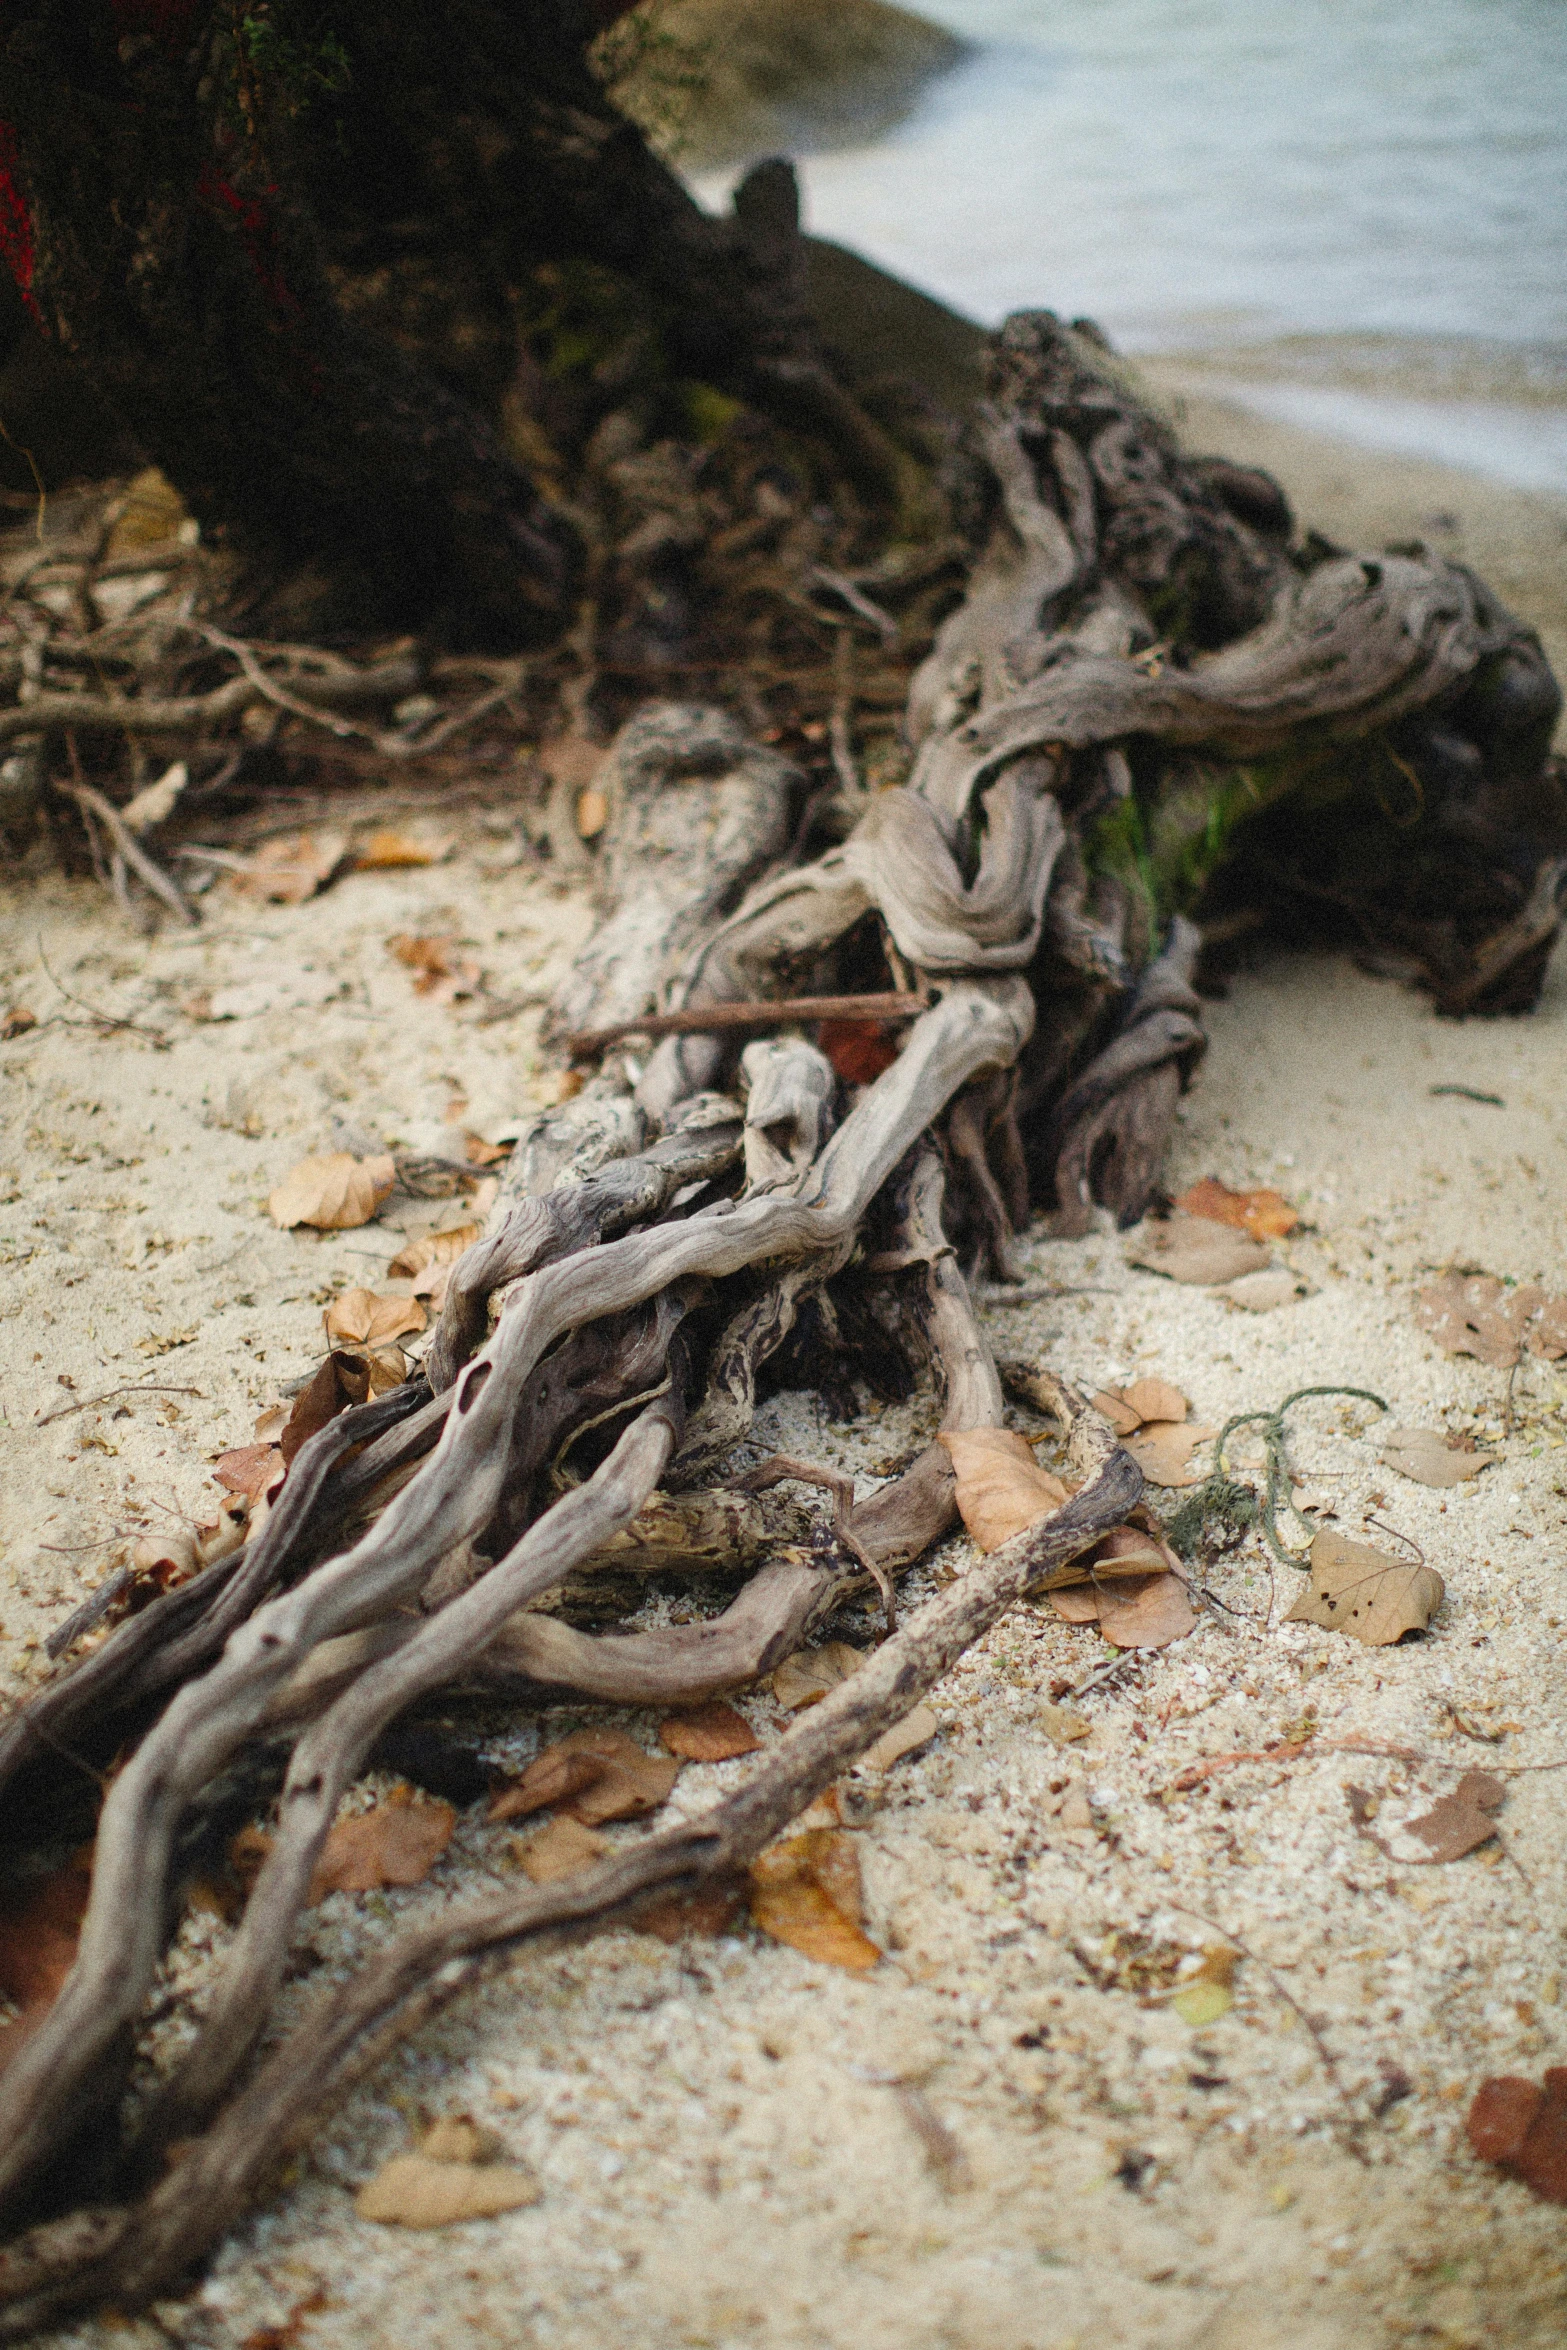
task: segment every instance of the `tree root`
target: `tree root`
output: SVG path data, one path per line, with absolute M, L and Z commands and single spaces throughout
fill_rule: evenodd
M 94 2298 L 136 2307 L 169 2285 L 264 2189 L 328 2104 L 411 2030 L 481 1978 L 488 1962 L 526 1942 L 635 1923 L 637 1903 L 654 1894 L 688 1893 L 737 1878 L 771 1839 L 882 1733 L 904 1717 L 964 1651 L 1040 1580 L 1086 1549 L 1136 1504 L 1142 1475 L 1085 1406 L 1062 1391 L 1074 1423 L 1076 1465 L 1087 1481 L 1062 1511 L 1010 1541 L 925 1605 L 846 1682 L 788 1731 L 746 1787 L 688 1824 L 648 1837 L 614 1859 L 564 1881 L 445 1916 L 434 1926 L 401 1938 L 343 1989 L 318 2003 L 205 2136 L 178 2148 L 162 2181 L 136 2204 L 43 2225 L 10 2247 L 0 2267 L 0 2336 L 14 2340 Z

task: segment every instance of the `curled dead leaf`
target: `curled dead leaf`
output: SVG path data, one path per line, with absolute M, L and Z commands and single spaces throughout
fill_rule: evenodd
M 229 875 L 229 885 L 238 895 L 278 904 L 301 904 L 316 894 L 335 875 L 349 853 L 348 835 L 334 830 L 295 832 L 264 841 L 241 870 Z
M 698 1762 L 719 1762 L 758 1750 L 761 1743 L 744 1717 L 734 1707 L 720 1700 L 673 1716 L 659 1725 L 660 1742 L 675 1756 Z
M 1500 1456 L 1453 1443 L 1442 1431 L 1428 1427 L 1390 1430 L 1384 1438 L 1379 1452 L 1382 1460 L 1413 1480 L 1432 1487 L 1447 1488 L 1478 1476 L 1487 1467 L 1495 1464 Z
M 383 1296 L 361 1287 L 342 1292 L 325 1310 L 323 1318 L 329 1346 L 378 1350 L 405 1335 L 420 1333 L 427 1325 L 426 1309 L 414 1298 Z
M 1176 1213 L 1166 1221 L 1145 1223 L 1139 1237 L 1126 1250 L 1128 1262 L 1185 1284 L 1213 1286 L 1267 1267 L 1272 1260 L 1267 1246 L 1242 1232 L 1202 1217 Z
M 1014 1431 L 989 1426 L 968 1430 L 942 1430 L 937 1437 L 953 1461 L 957 1505 L 966 1528 L 980 1551 L 989 1552 L 1063 1506 L 1069 1495 L 1063 1482 L 1039 1465 L 1025 1439 Z
M 1388 1645 L 1410 1632 L 1426 1629 L 1446 1594 L 1441 1577 L 1431 1568 L 1324 1530 L 1314 1536 L 1309 1553 L 1310 1589 L 1297 1600 L 1286 1619 L 1343 1631 L 1367 1645 Z
M 1186 1420 L 1190 1407 L 1188 1398 L 1170 1383 L 1154 1377 L 1146 1377 L 1123 1388 L 1109 1387 L 1097 1392 L 1092 1399 L 1093 1408 L 1109 1421 L 1117 1436 L 1126 1437 L 1147 1423 L 1181 1423 Z
M 444 1288 L 443 1276 L 454 1262 L 482 1235 L 482 1225 L 470 1221 L 451 1229 L 425 1235 L 402 1248 L 387 1267 L 389 1276 L 413 1279 L 415 1296 L 428 1295 L 439 1283 Z
M 227 1491 L 245 1496 L 254 1503 L 283 1477 L 286 1465 L 282 1452 L 276 1444 L 261 1443 L 250 1446 L 235 1448 L 219 1456 L 214 1466 L 214 1480 Z
M 876 1966 L 883 1953 L 862 1931 L 863 1902 L 859 1856 L 851 1837 L 840 1829 L 820 1828 L 791 1837 L 760 1855 L 750 1870 L 752 1920 L 763 1932 L 814 1959 L 857 1972 Z
M 838 1640 L 812 1650 L 799 1650 L 777 1667 L 771 1677 L 775 1701 L 788 1712 L 817 1702 L 862 1665 L 866 1653 Z
M 1050 1587 L 1052 1609 L 1067 1622 L 1096 1623 L 1112 1645 L 1122 1648 L 1160 1648 L 1190 1633 L 1197 1621 L 1177 1556 L 1167 1543 L 1140 1527 L 1126 1526 L 1114 1529 L 1077 1563 L 1089 1579 L 1069 1587 Z
M 1567 2205 L 1567 2067 L 1547 2068 L 1540 2085 L 1520 2076 L 1495 2076 L 1482 2082 L 1470 2107 L 1465 2132 L 1475 2155 L 1525 2184 L 1544 2201 Z
M 36 1015 L 25 1007 L 17 1005 L 7 1008 L 0 1016 L 0 1041 L 12 1041 L 38 1025 Z
M 1204 1178 L 1179 1197 L 1175 1204 L 1184 1214 L 1245 1231 L 1256 1241 L 1287 1237 L 1300 1221 L 1298 1215 L 1279 1191 L 1264 1188 L 1235 1193 L 1215 1178 Z
M 390 1153 L 361 1160 L 344 1151 L 306 1159 L 297 1164 L 268 1198 L 268 1210 L 277 1228 L 288 1229 L 303 1225 L 326 1230 L 352 1229 L 370 1222 L 395 1185 L 395 1167 Z
M 342 1349 L 333 1350 L 297 1397 L 276 1441 L 285 1461 L 290 1464 L 304 1442 L 350 1404 L 358 1404 L 398 1386 L 406 1375 L 406 1362 L 399 1349 L 392 1347 L 364 1353 Z
M 559 1805 L 585 1826 L 639 1815 L 658 1808 L 668 1797 L 678 1776 L 679 1762 L 652 1755 L 619 1730 L 598 1729 L 574 1732 L 543 1750 L 514 1783 L 495 1794 L 487 1815 L 493 1823 Z

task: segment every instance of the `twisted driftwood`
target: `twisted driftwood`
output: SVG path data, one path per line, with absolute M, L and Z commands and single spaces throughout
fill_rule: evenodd
M 43 2224 L 0 2260 L 0 2327 L 13 2337 L 99 2295 L 127 2304 L 158 2292 L 263 2189 L 322 2103 L 510 1943 L 634 1915 L 638 1898 L 731 1875 L 1021 1595 L 1058 1577 L 1137 1500 L 1138 1472 L 1067 1390 L 1049 1386 L 1087 1479 L 1069 1507 L 961 1577 L 765 1758 L 742 1794 L 561 1887 L 526 1892 L 409 1935 L 317 2008 L 244 2084 L 333 1813 L 385 1725 L 431 1691 L 460 1685 L 659 1703 L 739 1688 L 776 1664 L 851 1594 L 890 1583 L 953 1519 L 951 1469 L 938 1445 L 828 1526 L 760 1486 L 800 1464 L 736 1470 L 762 1378 L 936 1377 L 949 1428 L 999 1423 L 1003 1397 L 959 1259 L 1007 1277 L 1009 1237 L 1038 1198 L 1072 1231 L 1102 1202 L 1127 1219 L 1148 1204 L 1178 1093 L 1203 1049 L 1194 928 L 1168 902 L 1172 871 L 1201 890 L 1215 804 L 1258 826 L 1378 745 L 1417 774 L 1427 753 L 1469 779 L 1447 797 L 1506 916 L 1448 953 L 1473 996 L 1521 970 L 1553 929 L 1562 870 L 1519 813 L 1540 782 L 1553 685 L 1530 640 L 1468 575 L 1419 554 L 1369 559 L 1292 553 L 1283 501 L 1264 478 L 1183 457 L 1092 342 L 1041 316 L 1010 321 L 970 452 L 983 548 L 911 691 L 907 785 L 867 795 L 845 755 L 826 853 L 795 861 L 797 778 L 720 712 L 663 704 L 623 728 L 607 770 L 600 927 L 553 1009 L 553 1032 L 603 1051 L 597 1074 L 520 1138 L 487 1234 L 456 1266 L 420 1379 L 331 1423 L 300 1450 L 268 1518 L 242 1549 L 123 1626 L 37 1698 L 0 1736 L 0 1776 L 32 1769 L 65 1738 L 141 1736 L 105 1799 L 78 1959 L 56 2005 L 0 2079 L 0 2204 L 18 2218 L 112 2110 L 166 1936 L 183 1831 L 253 1740 L 292 1740 L 275 1840 L 191 2047 L 125 2148 L 96 2163 L 104 2203 Z M 739 1583 L 726 1608 L 692 1625 L 598 1637 L 571 1619 L 599 1592 L 621 1602 L 642 1558 Z M 873 1023 L 802 1035 L 801 1001 L 869 996 L 916 1013 L 894 1047 Z M 781 1034 L 743 1041 L 769 999 Z

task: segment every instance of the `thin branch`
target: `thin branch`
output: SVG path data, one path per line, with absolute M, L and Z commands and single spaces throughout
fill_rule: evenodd
M 655 1038 L 688 1034 L 755 1033 L 786 1023 L 837 1020 L 875 1021 L 887 1025 L 913 1020 L 931 1007 L 929 997 L 896 993 L 875 993 L 859 995 L 795 997 L 767 1001 L 717 1002 L 659 1014 L 651 1014 L 602 1028 L 576 1032 L 566 1039 L 567 1049 L 573 1058 L 589 1056 L 632 1036 Z

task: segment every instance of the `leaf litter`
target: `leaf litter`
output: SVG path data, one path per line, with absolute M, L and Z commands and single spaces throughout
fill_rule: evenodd
M 880 1962 L 882 1952 L 863 1930 L 863 1895 L 860 1858 L 853 1837 L 842 1829 L 816 1828 L 783 1840 L 762 1853 L 750 1868 L 752 1921 L 765 1933 L 810 1958 L 854 1972 L 868 1971 Z
M 1454 1439 L 1441 1430 L 1429 1428 L 1397 1428 L 1387 1432 L 1380 1449 L 1380 1458 L 1410 1480 L 1435 1488 L 1453 1487 L 1478 1476 L 1484 1469 L 1495 1464 L 1500 1456 Z
M 1448 1355 L 1468 1354 L 1498 1369 L 1512 1369 L 1524 1351 L 1553 1362 L 1567 1356 L 1567 1296 L 1550 1296 L 1536 1283 L 1509 1285 L 1492 1276 L 1454 1273 L 1445 1275 L 1419 1292 L 1415 1318 Z
M 493 1795 L 486 1817 L 495 1823 L 556 1807 L 584 1826 L 593 1827 L 608 1821 L 639 1816 L 660 1807 L 669 1798 L 680 1768 L 679 1760 L 651 1755 L 623 1732 L 610 1729 L 586 1729 L 572 1733 L 541 1751 L 518 1778 Z
M 324 1230 L 354 1229 L 370 1222 L 394 1188 L 397 1173 L 390 1153 L 361 1159 L 348 1152 L 335 1152 L 299 1161 L 268 1198 L 268 1211 L 279 1230 L 305 1225 Z
M 1479 2158 L 1529 2187 L 1540 2200 L 1567 2206 L 1567 2067 L 1547 2068 L 1540 2084 L 1520 2076 L 1492 2076 L 1481 2083 L 1467 2113 L 1465 2128 L 1470 2147 Z
M 1425 1631 L 1445 1598 L 1443 1579 L 1422 1561 L 1409 1561 L 1325 1529 L 1314 1534 L 1309 1554 L 1310 1587 L 1289 1610 L 1285 1621 L 1309 1623 L 1345 1633 L 1368 1646 L 1392 1645 L 1410 1632 Z
M 544 2190 L 529 2166 L 503 2158 L 505 2150 L 499 2137 L 464 2115 L 439 2120 L 427 2130 L 413 2150 L 391 2158 L 360 2188 L 355 2200 L 356 2213 L 363 2220 L 413 2229 L 436 2228 L 496 2215 L 538 2203 Z

